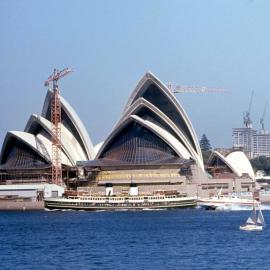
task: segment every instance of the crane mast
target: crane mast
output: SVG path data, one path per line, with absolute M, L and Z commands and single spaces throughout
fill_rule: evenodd
M 55 68 L 53 73 L 45 82 L 45 86 L 49 86 L 51 81 L 53 85 L 53 92 L 51 100 L 51 112 L 52 134 L 52 139 L 51 137 L 52 145 L 52 153 L 51 157 L 52 165 L 52 183 L 58 185 L 63 185 L 62 177 L 62 173 L 61 150 L 61 110 L 60 91 L 58 85 L 58 80 L 70 73 L 73 70 L 67 68 L 60 71 Z
M 245 113 L 244 111 L 243 123 L 244 121 L 244 126 L 247 128 L 252 128 L 252 121 L 250 115 L 252 103 L 253 99 L 254 91 L 252 91 L 249 105 L 248 109 Z
M 170 91 L 174 93 L 207 93 L 221 92 L 225 92 L 225 90 L 220 88 L 216 88 L 202 87 L 193 87 L 187 86 L 175 85 L 172 83 L 168 83 L 167 86 Z
M 264 125 L 264 120 L 267 108 L 268 104 L 268 99 L 265 104 L 263 113 L 260 119 L 260 122 L 262 129 L 263 132 L 265 130 Z

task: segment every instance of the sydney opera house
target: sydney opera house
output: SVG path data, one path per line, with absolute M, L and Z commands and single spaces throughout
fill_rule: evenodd
M 2 148 L 0 159 L 0 180 L 14 183 L 27 182 L 50 182 L 51 176 L 51 151 L 52 147 L 51 143 L 52 127 L 50 120 L 51 114 L 51 110 L 50 106 L 51 102 L 52 93 L 49 89 L 45 99 L 41 115 L 32 114 L 27 123 L 24 131 L 9 131 L 6 135 Z M 69 178 L 68 172 L 72 174 L 77 161 L 89 160 L 94 158 L 94 151 L 92 143 L 84 126 L 78 116 L 68 102 L 61 97 L 62 110 L 61 115 L 62 121 L 61 132 L 62 150 L 61 157 L 65 179 Z
M 199 188 L 201 192 L 222 188 L 227 191 L 231 191 L 237 188 L 247 190 L 251 188 L 254 175 L 249 162 L 243 153 L 232 153 L 225 157 L 217 152 L 213 152 L 206 166 L 203 161 L 202 155 L 197 135 L 187 114 L 172 92 L 157 78 L 151 73 L 146 73 L 139 82 L 130 96 L 118 122 L 105 140 L 94 147 L 84 126 L 77 114 L 67 101 L 61 96 L 62 112 L 62 125 L 61 129 L 63 178 L 67 185 L 73 187 L 90 188 L 96 192 L 101 192 L 108 183 L 115 187 L 116 192 L 124 192 L 131 183 L 136 183 L 142 193 L 160 190 L 177 190 L 185 193 L 197 193 Z M 51 112 L 50 108 L 52 93 L 48 90 L 44 103 L 41 115 L 31 115 L 23 131 L 11 131 L 7 133 L 2 148 L 0 159 L 0 183 L 18 183 L 51 182 L 51 142 L 52 126 L 50 120 Z

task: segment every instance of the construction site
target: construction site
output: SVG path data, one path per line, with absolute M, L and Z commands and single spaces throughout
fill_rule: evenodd
M 252 91 L 251 95 L 248 109 L 244 112 L 243 119 L 243 127 L 237 128 L 233 128 L 233 135 L 232 133 L 233 141 L 233 148 L 238 149 L 245 152 L 245 153 L 249 159 L 255 158 L 261 156 L 270 157 L 270 135 L 269 131 L 265 127 L 265 122 L 264 124 L 266 112 L 268 105 L 268 100 L 266 100 L 264 105 L 262 114 L 259 122 L 261 126 L 261 130 L 257 130 L 253 128 L 253 123 L 251 117 L 251 112 L 253 99 L 254 95 L 254 91 Z
M 52 196 L 57 197 L 62 195 L 65 190 L 98 194 L 105 194 L 105 187 L 109 185 L 114 187 L 114 194 L 127 194 L 130 186 L 135 183 L 138 187 L 140 194 L 150 194 L 159 191 L 176 191 L 189 196 L 208 196 L 222 189 L 224 193 L 250 191 L 255 187 L 254 173 L 246 154 L 238 150 L 224 155 L 214 150 L 207 162 L 203 160 L 198 137 L 186 112 L 174 94 L 185 92 L 196 93 L 225 91 L 218 88 L 174 86 L 170 84 L 166 85 L 150 72 L 145 74 L 132 92 L 118 121 L 111 132 L 103 142 L 94 147 L 84 125 L 75 111 L 60 93 L 59 81 L 73 71 L 68 68 L 61 71 L 55 69 L 52 75 L 46 80 L 45 85 L 48 89 L 41 115 L 32 114 L 29 119 L 23 131 L 13 131 L 7 132 L 1 151 L 0 162 L 0 209 L 36 209 L 38 204 L 42 209 L 42 201 L 44 197 Z M 248 118 L 246 129 L 251 129 Z

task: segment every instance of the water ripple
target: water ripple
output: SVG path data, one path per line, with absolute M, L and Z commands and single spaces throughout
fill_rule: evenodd
M 192 210 L 117 212 L 48 212 L 44 211 L 38 212 L 0 212 L 0 269 L 39 269 L 43 270 L 60 269 L 143 269 L 168 270 L 181 269 L 242 269 L 269 269 L 268 242 L 270 238 L 270 230 L 266 227 L 265 231 L 248 233 L 239 230 L 239 225 L 245 221 L 248 215 L 247 211 L 234 211 L 230 212 L 224 211 L 210 212 L 197 209 Z M 270 218 L 270 211 L 265 213 L 266 223 Z

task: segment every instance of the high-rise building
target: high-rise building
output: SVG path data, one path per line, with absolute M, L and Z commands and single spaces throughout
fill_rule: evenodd
M 241 149 L 246 153 L 247 157 L 251 159 L 259 156 L 263 156 L 270 157 L 270 135 L 268 131 L 266 130 L 262 130 L 258 131 L 254 129 L 244 127 L 246 128 L 234 128 L 232 138 L 233 136 L 233 148 L 236 149 Z
M 261 130 L 254 136 L 253 143 L 253 157 L 262 156 L 270 157 L 270 135 L 268 131 L 269 130 Z
M 248 158 L 253 158 L 253 154 L 254 148 L 253 146 L 254 142 L 254 137 L 256 134 L 256 130 L 255 130 L 250 127 L 246 127 L 244 128 L 234 128 L 232 138 L 233 136 L 233 148 L 238 149 L 242 149 L 246 154 Z

